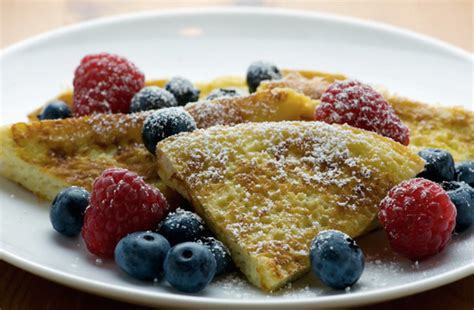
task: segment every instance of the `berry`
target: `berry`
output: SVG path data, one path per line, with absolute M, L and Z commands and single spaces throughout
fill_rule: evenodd
M 117 168 L 106 169 L 94 182 L 91 197 L 90 205 L 86 210 L 82 235 L 88 249 L 92 253 L 104 258 L 113 257 L 115 247 L 122 237 L 130 233 L 154 229 L 163 218 L 168 210 L 168 205 L 162 193 L 157 189 L 147 184 L 136 174 L 125 169 Z
M 170 136 L 183 132 L 189 132 L 196 129 L 196 123 L 191 115 L 181 107 L 173 107 L 169 108 L 160 109 L 147 117 L 144 123 L 142 131 L 142 139 L 146 148 L 153 154 L 155 154 L 157 143 L 162 140 Z
M 39 121 L 40 120 L 55 119 L 62 119 L 70 117 L 72 115 L 71 108 L 64 102 L 60 100 L 56 100 L 49 103 L 48 104 L 38 116 Z
M 123 57 L 106 53 L 94 54 L 85 56 L 81 61 L 75 72 L 73 84 L 74 88 L 74 96 L 73 111 L 75 116 L 79 116 L 88 115 L 94 113 L 128 113 L 132 97 L 144 86 L 144 76 L 135 65 Z
M 255 92 L 258 87 L 262 81 L 267 80 L 272 80 L 281 79 L 282 76 L 278 68 L 274 64 L 267 62 L 261 61 L 257 61 L 252 63 L 249 67 L 247 71 L 246 80 L 249 88 L 249 92 L 251 93 Z
M 409 145 L 409 130 L 398 117 L 393 109 L 383 97 L 383 96 L 369 86 L 354 80 L 335 81 L 330 85 L 323 94 L 321 98 L 321 104 L 316 107 L 315 114 L 315 120 L 322 121 L 327 123 L 346 124 L 355 127 L 374 132 L 394 140 L 405 145 Z
M 162 235 L 149 231 L 143 232 L 136 232 L 128 235 L 119 241 L 115 249 L 115 263 L 125 272 L 135 278 L 142 280 L 151 280 L 159 278 L 162 274 L 163 270 L 163 263 L 170 246 L 169 242 Z
M 150 110 L 154 110 L 168 107 L 172 107 L 177 106 L 177 102 L 174 96 L 168 91 L 163 89 L 156 86 L 143 87 L 139 92 L 134 95 L 132 99 L 130 108 L 130 112 L 137 112 Z
M 217 88 L 219 89 L 215 89 L 209 93 L 209 94 L 206 98 L 206 100 L 212 100 L 218 98 L 223 98 L 236 97 L 244 95 L 244 93 L 240 90 L 236 88 Z
M 218 276 L 226 272 L 232 265 L 232 261 L 229 250 L 225 246 L 222 242 L 213 237 L 202 237 L 196 242 L 205 246 L 206 246 L 214 257 L 216 261 L 216 272 L 215 276 Z
M 84 188 L 80 187 L 72 186 L 61 191 L 54 199 L 51 205 L 50 212 L 50 219 L 53 227 L 57 232 L 70 237 L 78 235 L 80 232 L 84 222 L 84 213 L 89 203 L 90 195 Z
M 440 185 L 431 181 L 420 178 L 416 178 L 403 182 L 391 189 L 387 195 L 380 204 L 378 216 L 380 222 L 384 228 L 392 249 L 397 252 L 413 260 L 423 259 L 442 251 L 451 239 L 451 235 L 455 225 L 456 211 L 455 207 L 447 194 Z
M 344 289 L 356 283 L 360 277 L 364 269 L 365 264 L 364 259 L 364 254 L 354 240 L 344 233 L 336 230 L 326 230 L 320 232 L 312 241 L 310 249 L 310 262 L 312 270 L 321 281 L 326 285 L 335 289 Z
M 474 161 L 466 161 L 456 165 L 455 168 L 456 180 L 464 182 L 468 184 L 472 187 L 474 187 Z
M 175 245 L 181 243 L 189 241 L 195 241 L 202 237 L 206 233 L 205 225 L 204 221 L 196 214 L 192 212 L 181 209 L 177 209 L 176 211 L 168 214 L 161 224 L 159 231 L 170 243 L 171 245 Z
M 193 293 L 198 292 L 205 288 L 213 279 L 216 271 L 216 262 L 214 257 L 208 249 L 207 247 L 193 242 L 186 242 L 172 247 L 165 258 L 164 269 L 165 279 L 176 289 L 180 291 Z
M 172 77 L 165 86 L 166 90 L 173 94 L 176 99 L 179 106 L 183 106 L 190 102 L 196 102 L 199 98 L 200 91 L 194 87 L 190 81 L 184 78 L 180 77 Z
M 459 233 L 465 231 L 473 225 L 474 221 L 474 189 L 467 184 L 463 182 L 443 182 L 442 186 L 446 190 L 448 195 L 452 202 L 455 206 L 457 211 L 455 231 Z
M 455 180 L 455 168 L 454 161 L 452 155 L 448 152 L 443 150 L 437 149 L 424 149 L 417 154 L 424 159 L 426 163 L 424 169 L 417 177 L 424 178 L 435 182 L 450 181 Z

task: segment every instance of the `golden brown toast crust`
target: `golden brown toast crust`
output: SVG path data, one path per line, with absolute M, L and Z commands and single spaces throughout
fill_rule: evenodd
M 11 128 L 13 140 L 18 147 L 17 152 L 21 158 L 49 169 L 53 173 L 65 178 L 68 182 L 75 183 L 79 186 L 89 187 L 95 177 L 112 163 L 116 163 L 122 166 L 139 162 L 140 164 L 133 169 L 148 181 L 153 182 L 157 177 L 153 171 L 153 156 L 146 151 L 141 145 L 141 128 L 144 118 L 143 114 L 124 115 L 116 114 L 114 115 L 96 115 L 91 117 L 77 118 L 71 118 L 63 120 L 13 124 Z M 95 152 L 99 159 L 93 162 L 87 157 Z M 110 158 L 100 158 L 101 154 L 112 154 Z
M 386 95 L 385 97 L 405 124 L 410 128 L 410 147 L 417 151 L 426 148 L 437 148 L 447 150 L 451 153 L 456 161 L 470 160 L 474 159 L 474 113 L 461 107 L 446 107 L 430 105 L 410 100 L 402 97 L 391 95 Z
M 307 78 L 296 72 L 290 72 L 285 75 L 283 79 L 279 80 L 268 81 L 264 81 L 259 89 L 262 90 L 267 89 L 290 88 L 307 96 L 314 100 L 318 100 L 322 95 L 326 89 L 333 81 L 332 79 L 328 80 L 322 77 L 318 76 Z
M 157 144 L 158 171 L 164 182 L 187 198 L 221 241 L 231 249 L 233 259 L 251 282 L 262 289 L 271 291 L 298 277 L 309 269 L 308 252 L 310 242 L 320 229 L 339 229 L 354 237 L 360 235 L 370 226 L 376 215 L 377 205 L 391 187 L 403 180 L 413 177 L 423 169 L 424 161 L 401 144 L 375 134 L 347 126 L 329 125 L 319 122 L 275 122 L 241 124 L 233 127 L 217 126 L 171 137 Z
M 185 108 L 192 115 L 196 122 L 198 128 L 205 128 L 217 125 L 233 125 L 248 122 L 278 121 L 291 120 L 309 120 L 313 117 L 307 118 L 313 113 L 315 104 L 310 98 L 289 88 L 278 88 L 274 89 L 263 90 L 247 96 L 228 98 L 220 98 L 210 101 L 202 101 L 188 104 Z
M 2 143 L 2 150 L 0 154 L 0 173 L 26 187 L 41 197 L 50 200 L 64 187 L 73 185 L 80 186 L 90 190 L 93 182 L 105 169 L 113 167 L 123 167 L 135 172 L 144 178 L 146 182 L 160 188 L 169 200 L 171 205 L 178 203 L 181 199 L 178 194 L 167 187 L 161 182 L 156 172 L 155 158 L 144 148 L 141 137 L 141 128 L 147 113 L 135 114 L 112 114 L 57 120 L 40 121 L 25 123 L 19 123 L 2 128 L 0 139 Z M 51 182 L 44 184 L 42 183 L 49 178 Z

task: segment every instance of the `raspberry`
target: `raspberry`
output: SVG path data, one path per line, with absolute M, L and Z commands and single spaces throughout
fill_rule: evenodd
M 135 65 L 123 57 L 106 53 L 85 56 L 76 70 L 73 83 L 74 89 L 74 95 L 73 112 L 75 116 L 79 116 L 88 115 L 94 113 L 128 113 L 132 97 L 144 86 L 144 76 Z
M 402 144 L 409 145 L 409 130 L 401 121 L 395 113 L 393 109 L 381 95 L 369 86 L 354 80 L 345 80 L 343 81 L 337 81 L 330 85 L 321 97 L 321 104 L 316 108 L 314 118 L 319 121 L 323 121 L 327 123 L 347 124 L 351 126 L 375 132 L 379 134 L 390 138 Z
M 378 217 L 385 230 L 391 246 L 393 250 L 413 260 L 426 258 L 442 251 L 450 240 L 455 225 L 456 215 L 456 211 L 455 207 L 447 194 L 440 185 L 428 180 L 420 178 L 408 180 L 403 182 L 391 189 L 388 194 L 381 202 Z
M 164 217 L 169 209 L 166 200 L 159 190 L 146 184 L 138 175 L 125 169 L 117 168 L 112 168 L 104 171 L 94 182 L 89 206 L 86 210 L 82 235 L 88 249 L 92 253 L 105 258 L 113 257 L 115 247 L 122 237 L 133 232 L 155 229 L 159 223 Z

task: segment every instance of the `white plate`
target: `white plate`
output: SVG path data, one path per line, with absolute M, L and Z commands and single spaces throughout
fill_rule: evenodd
M 432 39 L 383 25 L 345 18 L 296 12 L 244 8 L 239 10 L 215 9 L 144 14 L 94 21 L 52 32 L 5 49 L 1 56 L 2 76 L 2 124 L 25 120 L 26 113 L 54 96 L 71 82 L 74 69 L 83 55 L 93 52 L 110 51 L 129 57 L 150 77 L 182 75 L 194 80 L 205 80 L 224 74 L 244 74 L 249 62 L 258 59 L 270 60 L 282 67 L 314 69 L 345 73 L 365 81 L 385 85 L 390 89 L 416 99 L 472 107 L 472 55 Z M 178 293 L 162 283 L 153 285 L 134 281 L 118 272 L 112 262 L 100 262 L 86 252 L 79 239 L 69 240 L 54 233 L 49 223 L 47 203 L 40 202 L 30 193 L 4 179 L 0 179 L 1 239 L 4 259 L 17 266 L 49 279 L 86 291 L 132 302 L 152 305 L 261 307 L 273 308 L 328 307 L 364 304 L 411 294 L 439 286 L 472 274 L 474 269 L 472 250 L 474 246 L 474 236 L 472 232 L 457 236 L 443 253 L 416 265 L 391 253 L 382 233 L 374 233 L 360 240 L 367 257 L 367 267 L 361 279 L 351 291 L 339 292 L 326 289 L 310 275 L 275 295 L 266 295 L 248 286 L 245 281 L 227 278 L 217 280 L 201 294 L 187 295 Z

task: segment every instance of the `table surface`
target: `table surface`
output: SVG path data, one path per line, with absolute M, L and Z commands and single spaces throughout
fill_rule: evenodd
M 435 0 L 421 1 L 357 1 L 353 0 L 337 1 L 309 1 L 295 0 L 291 1 L 263 0 L 258 1 L 240 0 L 235 1 L 221 0 L 210 1 L 206 0 L 187 1 L 171 0 L 140 0 L 0 0 L 0 47 L 6 47 L 14 43 L 37 34 L 59 27 L 98 17 L 134 12 L 182 7 L 195 7 L 215 5 L 237 6 L 250 5 L 265 7 L 283 7 L 332 13 L 379 21 L 399 26 L 435 37 L 471 52 L 474 51 L 474 1 Z M 0 309 L 83 309 L 110 308 L 119 309 L 142 308 L 128 304 L 88 294 L 63 286 L 33 275 L 0 260 Z M 442 287 L 400 299 L 360 308 L 361 309 L 403 309 L 407 308 L 428 309 L 474 309 L 474 275 Z

